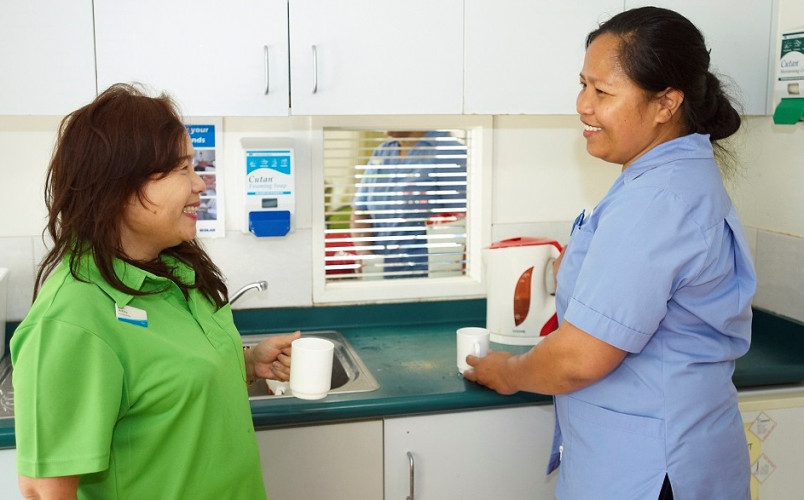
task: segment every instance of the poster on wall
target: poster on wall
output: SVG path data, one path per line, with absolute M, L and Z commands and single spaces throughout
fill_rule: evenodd
M 220 160 L 223 156 L 222 151 L 222 119 L 212 119 L 206 118 L 201 120 L 188 119 L 185 123 L 193 145 L 194 151 L 193 164 L 195 172 L 201 177 L 206 186 L 200 197 L 201 204 L 198 209 L 197 236 L 204 238 L 225 237 L 224 188 L 224 179 L 223 166 Z

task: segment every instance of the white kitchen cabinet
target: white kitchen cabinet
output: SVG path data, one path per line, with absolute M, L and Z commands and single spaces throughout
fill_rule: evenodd
M 602 22 L 623 10 L 623 0 L 576 0 L 554 1 L 510 0 L 466 0 L 466 26 L 464 96 L 466 113 L 493 114 L 576 114 L 575 102 L 579 89 L 579 74 L 583 63 L 586 35 Z
M 495 498 L 510 500 L 525 499 L 553 499 L 557 472 L 545 477 L 547 461 L 553 435 L 553 405 L 532 406 L 385 419 L 385 500 L 403 500 L 411 494 L 411 467 L 415 500 L 441 500 L 445 499 L 484 500 Z
M 19 490 L 16 463 L 16 450 L 12 448 L 10 449 L 4 449 L 0 450 L 0 498 L 10 500 L 23 498 Z
M 0 2 L 0 115 L 64 115 L 89 102 L 96 96 L 95 80 L 92 13 L 92 0 L 29 0 Z
M 291 108 L 294 115 L 374 114 L 462 114 L 463 47 L 464 31 L 463 0 L 409 0 L 402 2 L 394 0 L 290 0 Z
M 751 463 L 751 500 L 764 499 L 786 499 L 801 498 L 804 487 L 804 456 L 801 451 L 804 447 L 804 434 L 801 429 L 804 418 L 804 387 L 797 387 L 762 390 L 745 390 L 740 392 L 739 403 L 749 447 L 749 452 Z
M 701 30 L 711 51 L 710 67 L 716 75 L 729 77 L 721 80 L 727 85 L 734 83 L 737 88 L 730 92 L 742 106 L 742 115 L 769 115 L 768 86 L 771 80 L 770 57 L 770 43 L 772 31 L 772 0 L 710 0 L 703 2 L 699 0 L 625 0 L 626 9 L 640 6 L 651 5 L 675 10 L 689 19 Z
M 157 90 L 169 92 L 179 103 L 183 114 L 190 116 L 288 116 L 288 45 L 287 0 L 231 0 L 224 2 L 216 0 L 139 0 L 135 2 L 121 2 L 114 0 L 95 0 L 95 29 L 97 48 L 97 71 L 98 87 L 101 91 L 116 82 L 141 82 Z
M 268 498 L 278 500 L 300 500 L 325 498 L 329 500 L 376 500 L 382 498 L 383 452 L 383 424 L 381 420 L 366 421 L 264 430 L 256 432 L 260 450 L 261 462 Z

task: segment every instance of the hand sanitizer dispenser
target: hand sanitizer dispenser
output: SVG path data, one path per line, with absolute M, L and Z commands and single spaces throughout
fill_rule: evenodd
M 245 204 L 246 226 L 250 232 L 259 237 L 272 236 L 283 236 L 293 230 L 295 209 L 295 170 L 294 151 L 290 140 L 266 138 L 243 138 L 241 142 L 244 152 L 245 184 Z
M 782 33 L 780 43 L 781 50 L 777 70 L 775 90 L 775 98 L 779 100 L 773 115 L 774 124 L 795 124 L 804 119 L 804 27 L 788 32 Z

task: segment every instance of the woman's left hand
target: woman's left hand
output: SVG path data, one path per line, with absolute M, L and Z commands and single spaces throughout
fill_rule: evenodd
M 248 362 L 248 357 L 246 358 L 247 364 L 247 372 L 254 374 L 254 378 L 284 381 L 288 381 L 290 377 L 291 349 L 291 343 L 296 339 L 300 337 L 300 332 L 298 331 L 292 334 L 272 336 L 267 338 L 251 349 L 251 362 L 253 371 L 249 371 Z

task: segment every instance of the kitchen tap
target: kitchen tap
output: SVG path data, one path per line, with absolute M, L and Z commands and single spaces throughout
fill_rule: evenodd
M 263 280 L 248 284 L 244 286 L 232 294 L 229 301 L 231 305 L 232 304 L 248 291 L 252 289 L 256 289 L 259 291 L 263 291 L 267 289 L 267 282 Z

